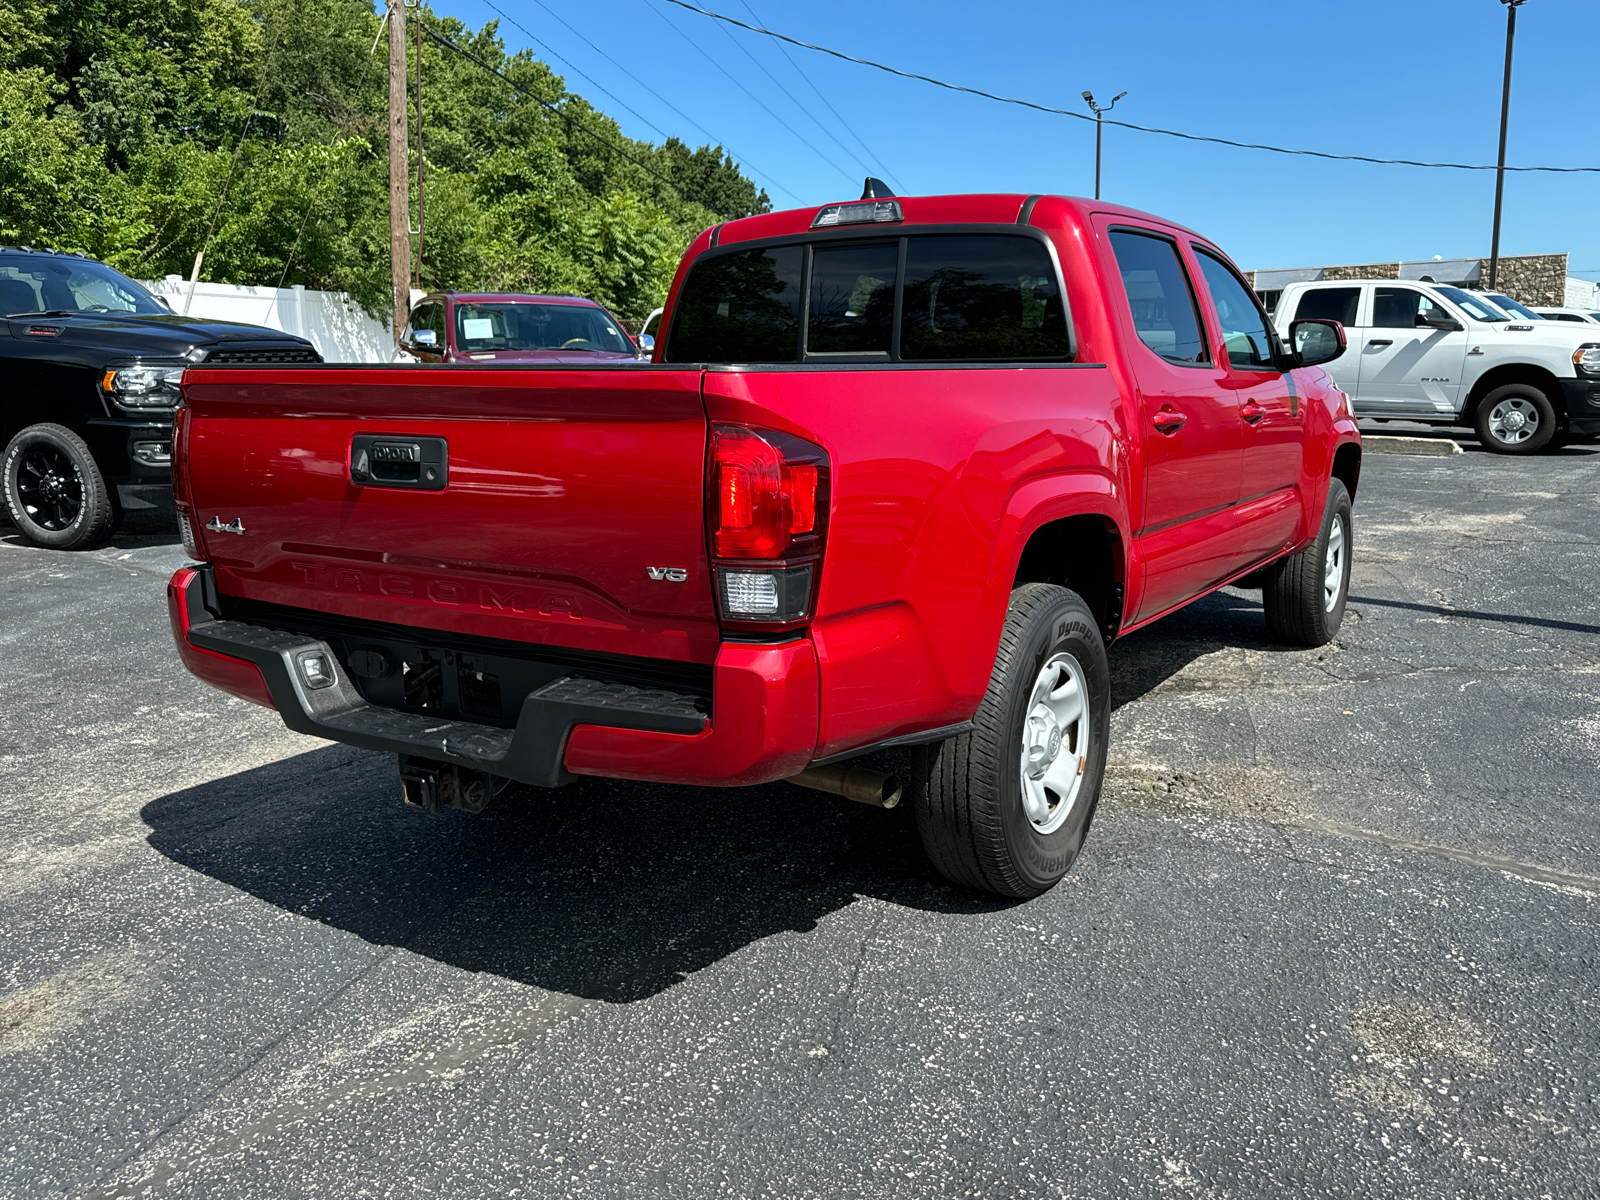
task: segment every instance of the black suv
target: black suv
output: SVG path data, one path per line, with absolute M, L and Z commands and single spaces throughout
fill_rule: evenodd
M 62 549 L 86 548 L 103 541 L 115 530 L 125 508 L 171 506 L 170 448 L 172 421 L 184 368 L 195 364 L 321 362 L 321 357 L 307 340 L 267 328 L 177 315 L 137 283 L 105 265 L 75 254 L 0 246 L 0 444 L 5 446 L 0 478 L 9 515 L 23 537 L 36 545 Z

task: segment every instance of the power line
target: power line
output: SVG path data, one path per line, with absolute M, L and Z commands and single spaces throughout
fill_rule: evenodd
M 803 48 L 904 78 L 920 81 L 945 89 L 1045 113 L 1086 121 L 1094 119 L 1081 113 L 993 93 L 893 67 L 811 43 L 680 0 L 665 0 L 683 9 Z M 1382 158 L 1289 148 L 1189 133 L 1107 119 L 1105 123 L 1136 131 L 1231 147 L 1330 160 L 1443 169 L 1495 171 L 1498 166 Z M 1505 171 L 1557 173 L 1600 173 L 1600 167 L 1506 166 Z
M 747 87 L 729 72 L 696 42 L 685 34 L 662 13 L 652 5 L 646 4 L 684 40 L 797 139 L 826 163 L 848 179 L 854 179 L 852 172 L 846 171 L 815 147 L 802 135 L 779 116 Z
M 859 163 L 869 175 L 873 173 L 873 168 L 861 161 L 832 131 L 795 97 L 793 93 L 759 60 L 755 57 L 747 47 L 737 39 L 723 26 L 719 25 L 718 28 L 740 52 L 756 66 L 807 118 L 827 135 L 840 149 Z
M 533 0 L 542 8 L 598 54 L 663 104 L 733 155 L 737 155 L 742 165 L 765 179 L 776 190 L 783 192 L 799 202 L 800 196 L 779 183 L 768 173 L 753 164 L 749 160 L 663 97 L 641 79 L 587 38 L 541 0 Z M 532 40 L 549 50 L 548 45 L 540 41 L 519 22 L 489 0 L 482 1 Z M 665 138 L 669 135 L 641 116 L 641 120 L 659 133 Z M 639 117 L 637 112 L 618 100 L 618 104 Z M 574 67 L 575 71 L 586 79 L 591 78 Z M 607 90 L 595 84 L 602 92 Z
M 432 39 L 506 82 L 513 90 L 573 125 L 664 184 L 687 203 L 692 201 L 672 181 L 623 149 L 589 128 L 570 114 L 521 87 L 500 71 L 434 30 L 424 27 L 424 31 Z
M 484 0 L 485 4 L 515 26 L 549 57 L 563 64 L 567 70 L 583 79 L 593 88 L 606 96 L 615 104 L 629 113 L 664 139 L 669 135 L 662 129 L 558 53 L 547 43 L 538 38 L 488 0 Z
M 907 190 L 887 168 L 882 157 L 874 153 L 799 64 L 788 52 L 780 40 L 775 43 L 783 57 L 822 101 L 844 129 L 852 136 L 869 158 L 879 162 L 878 169 L 902 192 Z M 740 0 L 743 6 L 755 19 L 759 18 L 747 0 Z M 866 164 L 851 151 L 847 150 L 858 163 Z M 834 140 L 844 147 L 835 136 Z

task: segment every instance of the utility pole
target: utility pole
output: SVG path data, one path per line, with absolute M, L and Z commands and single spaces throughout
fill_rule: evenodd
M 1498 160 L 1496 180 L 1489 279 L 1490 291 L 1497 288 L 1504 177 L 1507 141 L 1509 104 L 1511 86 L 1516 10 L 1527 0 L 1501 0 L 1507 7 L 1507 25 Z
M 1091 110 L 1095 114 L 1096 132 L 1095 181 L 1094 198 L 1099 200 L 1101 191 L 1102 131 L 1102 118 L 1104 113 L 1112 111 L 1117 101 L 1129 94 L 1125 91 L 1120 93 L 1103 109 L 1098 106 L 1091 92 L 1085 90 L 1082 95 Z
M 407 62 L 405 38 L 406 20 L 404 0 L 388 0 L 389 93 L 390 228 L 393 298 L 392 334 L 397 345 L 409 314 L 409 293 L 411 278 L 411 258 L 409 228 L 409 145 L 407 115 Z

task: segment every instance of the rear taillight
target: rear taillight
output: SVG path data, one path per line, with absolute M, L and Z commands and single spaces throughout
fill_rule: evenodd
M 722 620 L 744 628 L 778 631 L 802 625 L 811 617 L 820 569 L 828 507 L 829 474 L 827 454 L 820 447 L 783 432 L 720 424 L 712 427 L 709 457 L 707 517 Z
M 189 452 L 189 409 L 181 403 L 175 413 L 171 449 L 171 471 L 182 543 L 186 553 L 195 561 L 208 561 L 195 513 L 188 462 Z

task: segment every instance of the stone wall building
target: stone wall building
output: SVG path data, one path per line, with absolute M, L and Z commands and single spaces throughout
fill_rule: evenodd
M 1309 268 L 1274 269 L 1245 272 L 1269 309 L 1273 309 L 1283 288 L 1289 283 L 1357 279 L 1424 280 L 1476 290 L 1486 290 L 1489 273 L 1488 258 L 1438 259 Z M 1568 301 L 1567 253 L 1500 257 L 1497 289 L 1532 307 L 1564 307 Z

